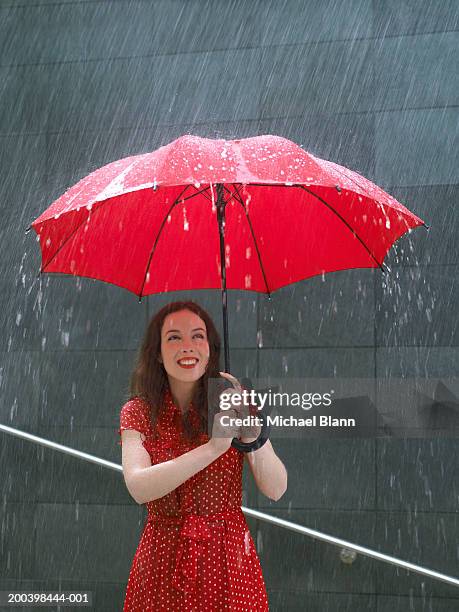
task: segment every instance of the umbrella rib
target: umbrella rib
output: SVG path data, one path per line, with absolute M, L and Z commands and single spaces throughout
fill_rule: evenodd
M 361 190 L 365 192 L 366 196 L 373 200 L 382 208 L 384 213 L 384 206 L 370 194 L 367 188 L 359 183 L 358 181 L 351 176 L 349 176 L 344 172 L 340 169 L 334 168 L 334 170 L 346 179 L 352 182 Z M 424 227 L 428 228 L 428 226 L 423 222 Z M 403 217 L 406 223 L 404 215 Z M 335 186 L 338 188 L 338 185 Z M 365 181 L 364 177 L 362 177 Z
M 90 214 L 82 220 L 74 230 L 64 241 L 61 245 L 46 263 L 45 265 L 41 267 L 39 274 L 45 272 L 45 269 L 53 260 L 62 249 L 75 234 L 79 230 L 82 225 L 90 219 L 92 210 L 89 211 Z M 94 211 L 94 212 L 100 209 L 102 207 L 98 206 Z
M 208 197 L 206 193 L 209 189 L 209 187 L 206 187 L 201 190 L 185 198 L 182 199 L 185 201 L 186 201 L 195 197 L 198 195 L 202 194 Z M 191 185 L 187 185 L 187 187 L 185 188 L 187 188 Z M 210 198 L 208 198 L 209 200 L 210 202 Z
M 233 186 L 236 191 L 238 199 L 228 190 L 232 197 L 240 203 L 246 215 L 249 226 L 251 232 L 252 238 L 254 242 L 260 266 L 265 284 L 269 299 L 271 295 L 268 285 L 265 273 L 256 239 L 254 233 L 250 218 L 248 212 L 242 199 L 239 193 L 237 186 L 234 183 Z
M 175 206 L 183 199 L 182 196 L 189 187 L 191 185 L 187 185 L 180 194 L 177 199 L 173 202 L 163 220 L 160 227 L 151 250 L 147 264 L 140 292 L 138 295 L 140 302 L 143 296 L 142 294 L 146 279 L 153 255 L 155 250 L 162 231 L 165 224 L 169 215 Z M 193 194 L 192 198 L 193 197 L 199 194 Z
M 297 185 L 299 187 L 316 198 L 326 206 L 345 224 L 355 237 L 359 240 L 362 245 L 377 264 L 380 269 L 384 272 L 386 272 L 383 266 L 376 258 L 371 251 L 359 236 L 357 233 L 341 215 L 330 205 L 323 199 L 319 196 L 308 189 L 301 185 Z

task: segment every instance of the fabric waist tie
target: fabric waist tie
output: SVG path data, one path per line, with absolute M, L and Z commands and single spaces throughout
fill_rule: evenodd
M 189 513 L 185 513 L 179 516 L 172 516 L 152 515 L 148 517 L 147 524 L 150 523 L 162 525 L 172 524 L 181 525 L 176 555 L 174 572 L 172 579 L 172 585 L 177 589 L 183 591 L 193 591 L 196 585 L 196 580 L 198 572 L 198 565 L 199 551 L 198 542 L 210 540 L 212 536 L 212 532 L 210 523 L 217 520 L 222 520 L 226 524 L 232 520 L 236 519 L 245 518 L 240 508 L 234 511 L 227 511 L 219 513 L 206 515 L 201 515 Z

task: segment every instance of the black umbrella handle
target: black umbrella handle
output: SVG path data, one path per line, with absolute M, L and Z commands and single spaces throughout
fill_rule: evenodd
M 233 439 L 231 446 L 242 452 L 252 452 L 262 447 L 267 441 L 269 439 L 270 427 L 267 421 L 267 414 L 262 411 L 258 411 L 257 416 L 262 421 L 261 431 L 259 437 L 254 441 L 245 443 L 236 438 Z M 240 381 L 244 388 L 252 388 L 253 386 L 251 380 L 247 378 L 245 378 Z
M 261 410 L 257 416 L 258 416 L 262 422 L 261 432 L 259 437 L 255 440 L 251 442 L 245 443 L 236 438 L 233 439 L 231 446 L 242 452 L 252 452 L 262 447 L 269 438 L 270 425 L 268 425 L 266 416 Z
M 233 438 L 232 441 L 231 446 L 242 452 L 250 452 L 259 449 L 268 440 L 269 436 L 270 428 L 267 417 L 268 412 L 264 410 L 257 410 L 257 416 L 261 422 L 261 432 L 257 439 L 250 442 L 243 442 L 237 438 Z M 232 382 L 223 377 L 218 380 L 217 384 L 209 396 L 209 404 L 214 412 L 213 418 L 220 408 L 217 407 L 218 403 L 218 398 L 225 389 L 234 389 Z M 252 387 L 249 380 L 250 379 L 242 379 L 243 388 Z M 247 385 L 246 380 L 250 384 Z

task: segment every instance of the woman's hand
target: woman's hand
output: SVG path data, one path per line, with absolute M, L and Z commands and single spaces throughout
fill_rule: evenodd
M 261 425 L 252 424 L 254 425 L 247 425 L 241 426 L 241 442 L 251 442 L 257 439 L 261 432 Z M 233 385 L 233 389 L 228 389 L 223 392 L 229 397 L 229 401 L 231 404 L 231 395 L 242 395 L 244 390 L 237 378 L 226 372 L 220 372 L 220 375 L 230 381 Z M 236 411 L 239 418 L 244 418 L 251 415 L 256 417 L 257 411 L 256 407 L 252 407 L 241 401 L 239 406 L 238 404 L 231 407 Z
M 226 452 L 230 448 L 233 438 L 239 438 L 241 435 L 241 427 L 234 425 L 222 425 L 222 417 L 238 418 L 237 410 L 231 409 L 227 410 L 223 410 L 215 414 L 212 429 L 212 436 L 209 441 L 209 443 L 215 451 L 219 454 Z

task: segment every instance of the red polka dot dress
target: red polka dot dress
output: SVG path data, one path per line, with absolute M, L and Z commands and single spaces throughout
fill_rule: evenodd
M 221 612 L 225 611 L 268 612 L 268 601 L 259 559 L 242 510 L 242 478 L 244 454 L 231 446 L 226 452 L 167 495 L 147 503 L 147 519 L 133 561 L 129 575 L 123 612 Z M 150 421 L 147 404 L 139 398 L 128 401 L 121 409 L 119 435 L 123 429 L 134 429 L 142 434 L 143 445 L 149 454 L 152 465 L 172 459 L 208 441 L 208 434 L 203 432 L 198 440 L 190 443 L 182 435 L 181 414 L 168 389 L 154 429 Z M 191 417 L 198 419 L 196 409 L 191 405 Z

